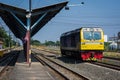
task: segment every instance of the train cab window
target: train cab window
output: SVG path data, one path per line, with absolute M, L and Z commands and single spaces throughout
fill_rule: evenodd
M 84 39 L 89 40 L 100 40 L 101 38 L 101 32 L 88 31 L 84 31 L 83 33 Z
M 100 40 L 101 38 L 101 32 L 94 32 L 93 38 L 95 39 L 93 40 Z
M 89 40 L 93 39 L 92 38 L 92 35 L 90 31 L 84 31 L 83 33 L 84 39 Z

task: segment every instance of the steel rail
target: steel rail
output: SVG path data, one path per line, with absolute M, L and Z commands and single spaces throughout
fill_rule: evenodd
M 104 67 L 112 69 L 119 71 L 120 71 L 120 66 L 110 64 L 101 62 L 91 62 L 91 64 L 92 64 Z
M 34 56 L 39 62 L 40 60 L 40 64 L 41 63 L 46 66 L 47 66 L 53 70 L 58 74 L 60 75 L 61 78 L 62 76 L 62 80 L 70 80 L 58 71 L 55 69 L 50 65 L 41 59 L 37 56 Z
M 116 60 L 120 61 L 120 58 L 108 57 L 102 57 L 108 59 Z
M 45 64 L 49 66 L 53 69 L 57 71 L 58 73 L 64 77 L 65 77 L 65 80 L 70 80 L 70 79 L 72 75 L 72 79 L 77 80 L 89 80 L 89 79 L 72 70 L 71 69 L 60 64 L 54 61 L 43 55 L 38 55 L 40 56 L 36 55 L 38 59 L 39 57 L 40 61 L 44 62 Z M 57 70 L 56 67 L 55 66 L 57 66 Z M 53 65 L 54 65 L 54 66 L 53 67 Z M 61 70 L 60 71 L 60 69 L 61 69 Z M 65 73 L 66 73 L 66 74 L 65 75 Z M 67 74 L 68 73 L 70 74 Z M 70 77 L 70 75 L 71 75 L 71 76 Z

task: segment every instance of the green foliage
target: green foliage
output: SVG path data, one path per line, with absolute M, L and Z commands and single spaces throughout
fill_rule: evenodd
M 31 39 L 31 45 L 40 46 L 41 44 L 41 42 L 40 41 Z
M 40 41 L 31 39 L 31 45 L 40 46 L 40 45 L 51 46 L 59 46 L 60 45 L 60 41 L 55 41 L 57 42 L 51 41 L 47 41 L 46 39 L 45 43 L 41 43 Z
M 0 40 L 2 40 L 4 44 L 3 45 L 4 49 L 6 47 L 11 47 L 16 45 L 17 43 L 13 40 L 12 40 L 11 36 L 8 35 L 4 28 L 5 27 L 0 26 Z
M 60 41 L 56 41 L 56 46 L 60 46 Z
M 8 37 L 7 33 L 4 28 L 0 26 L 0 37 L 3 42 L 4 42 L 3 46 L 6 47 L 10 46 L 9 45 L 9 35 Z
M 105 51 L 109 51 L 109 47 L 110 43 L 108 42 L 104 42 Z
M 60 45 L 60 41 L 52 42 L 54 41 L 48 41 L 46 40 L 44 44 L 44 45 L 49 46 L 59 46 Z
M 4 28 L 2 27 L 0 27 L 0 38 L 8 38 L 8 36 Z
M 44 45 L 45 44 L 47 46 L 54 46 L 55 44 L 55 42 L 51 41 L 45 41 Z

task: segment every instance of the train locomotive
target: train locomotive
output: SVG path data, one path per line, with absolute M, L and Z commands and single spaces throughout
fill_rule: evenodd
M 90 60 L 95 60 L 102 59 L 103 55 L 104 47 L 104 33 L 102 29 L 98 27 L 89 27 L 85 28 L 87 27 L 83 27 L 81 28 L 67 32 L 62 34 L 60 38 L 60 45 L 61 55 L 64 56 L 73 56 L 80 59 L 85 60 L 83 61 Z

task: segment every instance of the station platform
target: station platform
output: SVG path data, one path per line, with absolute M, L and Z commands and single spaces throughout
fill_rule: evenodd
M 43 65 L 39 62 L 32 56 L 32 60 L 31 67 L 29 67 L 29 66 L 25 61 L 24 55 L 22 51 L 19 55 L 17 62 L 14 68 L 9 76 L 9 80 L 54 80 L 52 76 L 46 71 Z

